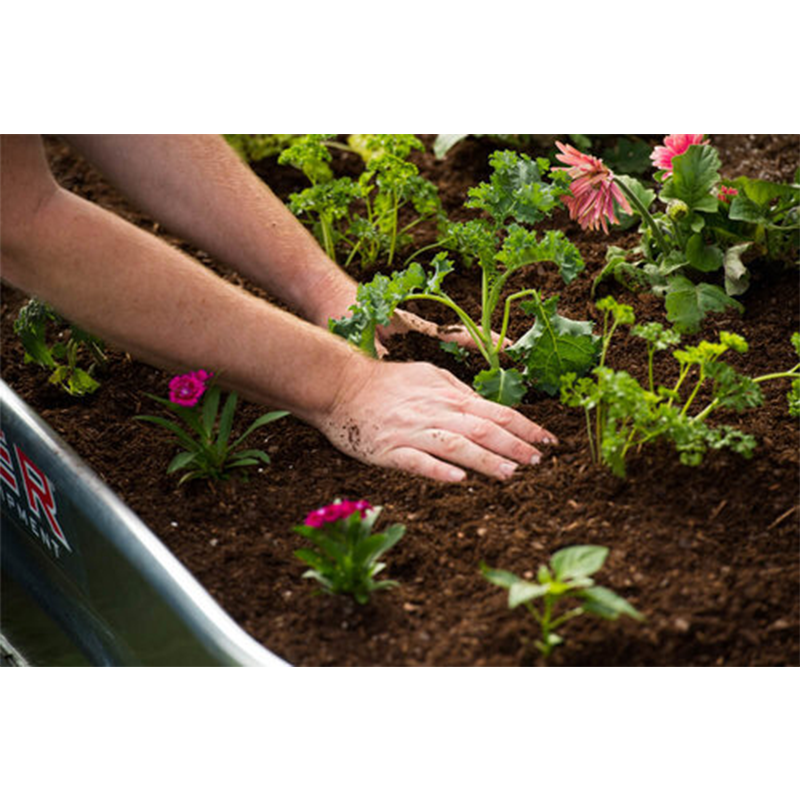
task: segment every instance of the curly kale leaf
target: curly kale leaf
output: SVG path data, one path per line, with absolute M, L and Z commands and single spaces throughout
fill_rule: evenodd
M 500 251 L 496 256 L 496 260 L 504 265 L 506 271 L 513 271 L 523 266 L 541 262 L 551 262 L 557 265 L 565 283 L 569 284 L 585 268 L 585 264 L 577 247 L 560 231 L 549 231 L 539 240 L 535 231 L 529 231 L 517 224 L 511 224 L 508 228 L 508 234 Z
M 62 322 L 61 318 L 46 304 L 36 299 L 32 299 L 22 307 L 14 324 L 14 331 L 21 339 L 25 352 L 24 358 L 26 363 L 35 363 L 44 367 L 53 368 L 57 366 L 51 349 L 46 343 L 46 333 L 48 322 Z
M 554 183 L 548 183 L 542 178 L 549 167 L 549 162 L 543 158 L 533 162 L 530 157 L 510 151 L 496 151 L 490 158 L 490 165 L 494 171 L 489 182 L 470 189 L 466 207 L 484 211 L 492 217 L 496 225 L 501 226 L 510 218 L 532 226 L 544 219 L 560 202 L 560 197 L 567 192 L 559 179 Z

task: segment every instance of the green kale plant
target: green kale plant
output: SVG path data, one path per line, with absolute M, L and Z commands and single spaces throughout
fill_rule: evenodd
M 218 385 L 208 386 L 214 375 L 203 370 L 172 377 L 168 400 L 147 393 L 149 398 L 165 407 L 183 423 L 183 427 L 172 420 L 157 416 L 141 415 L 134 418 L 156 425 L 172 433 L 183 449 L 174 457 L 167 468 L 167 474 L 184 471 L 178 485 L 190 480 L 205 479 L 216 481 L 227 479 L 237 470 L 271 462 L 268 454 L 258 449 L 238 449 L 257 429 L 288 415 L 286 411 L 269 412 L 256 419 L 239 438 L 230 442 L 238 397 L 234 391 L 228 395 L 220 413 L 221 391 Z
M 756 445 L 754 437 L 728 425 L 709 426 L 706 421 L 716 409 L 729 408 L 739 412 L 762 404 L 763 396 L 760 386 L 765 381 L 799 376 L 800 362 L 787 371 L 752 378 L 738 372 L 721 358 L 728 352 L 746 353 L 749 345 L 741 336 L 722 331 L 718 342 L 702 341 L 698 345 L 675 349 L 681 340 L 680 333 L 654 322 L 632 327 L 631 334 L 644 340 L 647 345 L 648 378 L 645 387 L 626 371 L 616 371 L 606 366 L 606 358 L 612 338 L 619 325 L 634 326 L 634 309 L 607 296 L 596 305 L 605 314 L 600 363 L 591 377 L 566 376 L 562 379 L 561 398 L 566 405 L 584 409 L 591 454 L 594 461 L 603 463 L 618 477 L 626 477 L 626 459 L 631 452 L 659 439 L 671 440 L 683 464 L 699 466 L 708 450 L 728 448 L 749 459 Z M 680 366 L 677 380 L 672 386 L 656 384 L 654 372 L 654 354 L 670 350 Z M 703 390 L 711 396 L 700 409 L 694 407 Z M 790 407 L 797 410 L 797 396 L 795 388 L 789 397 Z M 800 333 L 791 338 L 800 357 Z
M 339 250 L 346 254 L 343 266 L 348 266 L 357 255 L 363 267 L 370 267 L 383 257 L 390 267 L 398 250 L 413 241 L 410 232 L 423 221 L 433 219 L 443 223 L 444 216 L 436 187 L 420 176 L 418 168 L 408 160 L 412 151 L 425 149 L 419 139 L 409 134 L 352 134 L 346 145 L 335 141 L 335 134 L 306 134 L 280 155 L 279 163 L 290 164 L 303 171 L 312 186 L 290 196 L 289 207 L 296 215 L 308 223 L 331 259 L 336 261 Z M 346 177 L 334 178 L 329 165 L 333 147 L 358 154 L 364 162 L 364 169 L 358 179 Z M 400 211 L 408 206 L 413 209 L 412 220 L 400 228 Z
M 94 376 L 97 369 L 105 366 L 107 362 L 101 341 L 74 325 L 68 325 L 62 317 L 46 304 L 36 299 L 32 299 L 22 307 L 14 324 L 15 333 L 20 337 L 25 353 L 24 357 L 25 363 L 34 363 L 51 371 L 49 382 L 55 384 L 70 395 L 81 396 L 94 393 L 100 385 Z M 48 341 L 48 328 L 51 324 L 62 328 L 60 340 L 51 345 Z M 81 360 L 86 368 L 79 366 Z M 67 325 L 68 331 L 62 330 Z
M 377 560 L 405 535 L 405 526 L 398 524 L 391 525 L 382 533 L 373 535 L 372 530 L 382 510 L 379 506 L 374 508 L 366 501 L 338 500 L 331 505 L 312 511 L 303 524 L 292 530 L 314 543 L 315 549 L 306 548 L 295 551 L 296 556 L 311 567 L 303 576 L 317 581 L 327 594 L 351 594 L 359 604 L 367 604 L 372 592 L 398 586 L 394 581 L 374 579 L 386 566 Z
M 376 327 L 388 325 L 397 306 L 410 300 L 430 300 L 448 307 L 465 327 L 489 367 L 477 375 L 473 386 L 485 397 L 508 406 L 520 403 L 529 383 L 553 395 L 558 392 L 560 375 L 571 372 L 582 374 L 592 368 L 599 350 L 599 339 L 592 334 L 592 323 L 571 321 L 557 313 L 558 296 L 546 299 L 534 288 L 507 293 L 508 280 L 524 268 L 544 261 L 556 264 L 565 283 L 570 283 L 585 267 L 579 251 L 559 230 L 539 234 L 532 227 L 544 220 L 559 203 L 566 190 L 560 173 L 551 182 L 544 179 L 550 162 L 500 150 L 489 159 L 493 170 L 490 181 L 470 189 L 466 207 L 484 212 L 482 217 L 467 222 L 449 224 L 442 239 L 434 245 L 459 253 L 467 266 L 477 263 L 481 270 L 481 318 L 475 321 L 442 287 L 443 280 L 455 267 L 445 252 L 439 252 L 431 261 L 431 274 L 417 261 L 388 277 L 379 273 L 371 282 L 360 285 L 352 316 L 330 322 L 331 329 L 374 356 Z M 522 369 L 506 369 L 501 366 L 501 354 L 510 322 L 511 306 L 518 300 L 524 312 L 536 315 L 536 324 L 505 351 Z M 492 333 L 496 309 L 503 308 L 497 338 Z
M 605 267 L 594 284 L 611 274 L 631 288 L 645 287 L 664 297 L 669 319 L 681 333 L 696 333 L 707 313 L 735 309 L 741 312 L 744 306 L 735 298 L 745 293 L 750 284 L 750 272 L 743 260 L 744 255 L 789 263 L 796 260 L 800 214 L 800 169 L 793 185 L 741 177 L 723 181 L 719 173 L 721 163 L 717 150 L 696 133 L 666 137 L 664 147 L 656 148 L 652 157 L 656 165 L 663 168 L 655 175 L 662 185 L 658 193 L 629 176 L 613 176 L 630 203 L 633 217 L 639 219 L 641 238 L 638 245 L 630 250 L 612 246 L 608 250 Z
M 482 562 L 481 571 L 488 581 L 508 591 L 508 605 L 511 610 L 523 605 L 530 613 L 540 628 L 540 638 L 534 643 L 544 658 L 549 657 L 555 647 L 563 643 L 564 639 L 555 631 L 571 619 L 586 613 L 608 620 L 615 620 L 623 614 L 640 621 L 645 618 L 632 605 L 609 589 L 595 584 L 591 576 L 603 566 L 608 554 L 608 548 L 599 546 L 573 546 L 558 551 L 552 556 L 549 566 L 541 565 L 535 581 L 525 580 L 508 571 L 490 568 Z M 567 601 L 573 601 L 570 610 L 557 610 Z

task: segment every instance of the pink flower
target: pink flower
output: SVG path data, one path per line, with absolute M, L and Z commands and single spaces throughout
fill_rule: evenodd
M 738 191 L 735 187 L 721 186 L 719 189 L 717 196 L 719 201 L 725 203 L 729 203 L 733 197 L 738 196 Z
M 371 510 L 372 506 L 365 500 L 354 501 L 344 500 L 340 500 L 333 504 L 318 509 L 309 513 L 305 520 L 304 525 L 315 528 L 320 528 L 327 524 L 332 524 L 344 519 L 349 518 L 353 513 L 359 512 L 362 519 L 366 516 L 367 511 Z
M 674 157 L 685 153 L 691 145 L 707 145 L 711 143 L 707 140 L 703 140 L 703 134 L 674 134 L 665 136 L 664 145 L 655 147 L 650 157 L 653 162 L 655 167 L 665 170 L 664 178 L 666 179 L 672 175 L 672 162 Z
M 202 378 L 198 377 L 200 373 L 207 375 L 203 370 L 198 373 L 195 372 L 173 377 L 169 384 L 170 393 L 169 398 L 171 402 L 186 407 L 195 407 L 206 390 L 206 383 Z
M 569 165 L 569 169 L 559 167 L 555 169 L 564 170 L 573 180 L 570 186 L 571 196 L 565 196 L 561 198 L 569 210 L 571 219 L 578 221 L 583 229 L 597 230 L 601 227 L 608 234 L 608 221 L 618 223 L 614 207 L 615 201 L 625 213 L 632 213 L 631 207 L 614 180 L 614 173 L 598 158 L 583 154 L 572 146 L 555 142 L 562 153 L 556 156 L 563 163 Z

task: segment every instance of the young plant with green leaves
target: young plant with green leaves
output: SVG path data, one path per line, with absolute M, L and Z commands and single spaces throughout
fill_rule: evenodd
M 371 267 L 382 257 L 390 267 L 398 250 L 412 241 L 411 231 L 423 221 L 431 219 L 445 220 L 436 187 L 419 175 L 419 169 L 408 159 L 412 151 L 425 149 L 420 140 L 410 134 L 351 134 L 346 145 L 335 140 L 335 134 L 306 134 L 280 155 L 279 162 L 292 165 L 304 172 L 312 186 L 291 196 L 289 206 L 296 215 L 308 223 L 331 259 L 336 260 L 339 252 L 345 254 L 343 266 L 349 266 L 357 256 L 364 267 Z M 364 169 L 358 179 L 346 177 L 334 178 L 330 166 L 332 148 L 357 153 L 364 161 Z M 406 206 L 413 209 L 412 219 L 401 228 L 400 213 Z
M 481 568 L 484 577 L 491 583 L 508 591 L 508 605 L 511 610 L 523 605 L 528 610 L 539 627 L 540 635 L 535 645 L 545 659 L 549 657 L 555 647 L 563 643 L 564 639 L 557 631 L 570 620 L 587 613 L 608 620 L 615 620 L 624 614 L 640 621 L 645 618 L 631 604 L 609 589 L 595 584 L 591 576 L 601 569 L 608 555 L 608 548 L 599 546 L 574 546 L 560 550 L 553 555 L 548 566 L 540 566 L 535 581 L 524 580 L 511 572 L 490 568 L 482 563 Z
M 305 548 L 295 551 L 296 556 L 311 567 L 303 576 L 316 580 L 327 594 L 351 594 L 359 604 L 366 604 L 374 591 L 390 589 L 398 585 L 395 581 L 374 579 L 385 568 L 385 564 L 377 560 L 405 535 L 405 525 L 393 524 L 379 535 L 371 532 L 383 508 L 371 506 L 367 501 L 338 500 L 332 504 L 311 512 L 302 525 L 295 527 L 294 531 L 312 542 L 316 549 Z
M 640 221 L 641 242 L 631 250 L 610 246 L 605 265 L 595 284 L 611 274 L 630 287 L 645 287 L 664 297 L 669 319 L 681 333 L 697 332 L 707 313 L 744 309 L 736 297 L 745 293 L 750 284 L 750 272 L 742 257 L 762 258 L 789 264 L 796 261 L 800 213 L 800 168 L 792 185 L 741 176 L 729 181 L 721 179 L 719 152 L 700 134 L 678 134 L 665 137 L 664 146 L 655 148 L 651 156 L 661 188 L 657 193 L 630 176 L 612 176 L 631 206 L 627 210 Z
M 156 425 L 171 433 L 183 449 L 173 458 L 167 469 L 168 474 L 184 472 L 178 485 L 190 480 L 205 479 L 216 481 L 228 479 L 235 471 L 261 464 L 271 464 L 268 454 L 259 449 L 239 449 L 256 430 L 287 415 L 285 411 L 270 412 L 257 418 L 240 437 L 231 442 L 233 425 L 238 398 L 235 392 L 229 393 L 220 412 L 222 394 L 218 385 L 208 385 L 214 375 L 202 370 L 174 377 L 170 382 L 170 396 L 168 400 L 150 394 L 146 396 L 168 409 L 182 422 L 183 426 L 170 419 L 149 415 L 139 415 L 136 419 Z
M 100 385 L 94 377 L 98 368 L 102 369 L 107 362 L 101 341 L 77 327 L 69 324 L 48 305 L 36 299 L 32 299 L 22 307 L 14 324 L 15 333 L 19 336 L 25 351 L 24 363 L 34 363 L 50 371 L 49 381 L 72 396 L 83 396 L 95 392 Z M 59 340 L 51 345 L 48 341 L 48 327 L 60 327 Z
M 543 221 L 558 204 L 565 190 L 561 177 L 549 182 L 545 177 L 550 162 L 500 150 L 489 159 L 494 172 L 489 181 L 469 190 L 468 208 L 484 212 L 480 218 L 448 225 L 445 236 L 434 245 L 459 253 L 467 265 L 477 264 L 481 270 L 481 316 L 476 321 L 442 288 L 443 280 L 455 267 L 444 251 L 437 254 L 431 262 L 432 274 L 417 262 L 389 277 L 379 274 L 371 282 L 360 285 L 352 316 L 331 321 L 331 329 L 374 356 L 376 327 L 388 325 L 397 306 L 411 300 L 430 300 L 450 308 L 468 332 L 489 367 L 475 377 L 475 389 L 485 397 L 507 405 L 519 404 L 529 384 L 552 394 L 558 393 L 560 375 L 570 372 L 585 373 L 595 362 L 599 346 L 590 322 L 575 322 L 557 314 L 558 296 L 545 299 L 537 289 L 507 290 L 510 279 L 527 267 L 544 262 L 555 263 L 565 283 L 570 283 L 585 267 L 579 251 L 560 231 L 537 232 L 532 227 Z M 520 370 L 501 367 L 501 355 L 509 327 L 512 306 L 517 301 L 524 312 L 535 315 L 535 325 L 504 352 L 522 366 Z M 498 307 L 502 308 L 497 337 L 492 333 Z
M 722 359 L 727 352 L 746 353 L 749 345 L 741 336 L 722 331 L 718 342 L 702 341 L 697 345 L 676 349 L 682 339 L 679 333 L 656 322 L 635 326 L 633 309 L 607 296 L 596 305 L 604 314 L 601 360 L 592 377 L 564 376 L 560 396 L 566 405 L 584 409 L 591 455 L 594 461 L 604 463 L 616 476 L 625 478 L 628 454 L 658 440 L 672 441 L 684 465 L 699 466 L 708 450 L 728 448 L 749 459 L 756 445 L 754 437 L 728 425 L 709 426 L 706 421 L 718 409 L 729 408 L 738 412 L 761 405 L 764 397 L 759 385 L 769 380 L 798 378 L 800 362 L 787 371 L 752 378 L 740 373 Z M 630 333 L 646 342 L 648 373 L 645 386 L 626 371 L 616 371 L 605 365 L 613 335 L 621 325 L 632 327 Z M 680 368 L 677 379 L 672 385 L 656 384 L 654 368 L 656 354 L 671 351 Z M 796 334 L 791 340 L 800 357 L 800 334 Z

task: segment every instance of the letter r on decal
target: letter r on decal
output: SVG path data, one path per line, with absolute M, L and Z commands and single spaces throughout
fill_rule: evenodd
M 40 509 L 44 514 L 53 533 L 65 548 L 72 550 L 58 522 L 56 504 L 52 486 L 48 478 L 16 444 L 15 449 L 22 476 L 26 497 L 30 511 L 40 518 Z

